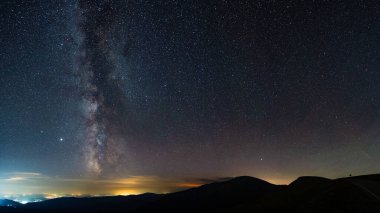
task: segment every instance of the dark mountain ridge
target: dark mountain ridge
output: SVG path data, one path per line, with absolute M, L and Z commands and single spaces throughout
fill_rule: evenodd
M 260 179 L 246 176 L 234 178 L 226 181 L 216 182 L 179 192 L 167 194 L 146 194 L 126 196 L 97 197 L 79 198 L 70 197 L 53 199 L 34 203 L 23 204 L 14 203 L 14 207 L 1 207 L 0 212 L 122 212 L 239 212 L 353 212 L 380 212 L 380 174 L 368 175 L 336 179 L 332 180 L 326 178 L 306 176 L 297 179 L 288 185 L 275 185 Z
M 22 204 L 18 202 L 12 200 L 6 199 L 0 199 L 0 206 L 6 206 L 21 207 L 22 205 Z

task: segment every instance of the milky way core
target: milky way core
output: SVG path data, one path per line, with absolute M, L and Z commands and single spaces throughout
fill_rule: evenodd
M 111 169 L 119 162 L 121 155 L 117 150 L 120 145 L 124 142 L 121 136 L 116 139 L 119 128 L 123 126 L 118 121 L 122 113 L 117 109 L 126 109 L 123 105 L 123 96 L 116 82 L 112 80 L 110 75 L 114 68 L 112 57 L 114 53 L 112 49 L 112 18 L 117 12 L 115 8 L 107 1 L 84 1 L 79 2 L 79 30 L 81 35 L 81 39 L 78 71 L 83 89 L 83 98 L 84 112 L 86 121 L 85 148 L 87 167 L 92 174 L 99 176 L 103 174 L 104 170 Z

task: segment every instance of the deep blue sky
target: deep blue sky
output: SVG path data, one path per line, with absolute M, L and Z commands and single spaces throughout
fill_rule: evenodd
M 6 177 L 23 172 L 32 172 L 52 177 L 89 178 L 120 178 L 130 176 L 148 176 L 178 178 L 199 177 L 209 178 L 248 175 L 285 182 L 300 175 L 316 175 L 332 177 L 379 172 L 380 152 L 380 5 L 375 1 L 171 1 L 74 1 L 18 1 L 0 2 L 0 174 Z

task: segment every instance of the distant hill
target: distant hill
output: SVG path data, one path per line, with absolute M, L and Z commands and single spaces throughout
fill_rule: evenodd
M 207 184 L 197 188 L 190 189 L 185 191 L 174 193 L 167 195 L 153 203 L 140 209 L 146 212 L 158 211 L 171 212 L 220 212 L 226 209 L 236 207 L 247 202 L 259 202 L 262 198 L 279 193 L 285 188 L 282 186 L 274 185 L 259 179 L 251 177 L 238 177 L 228 181 Z
M 158 199 L 163 196 L 158 194 L 146 193 L 147 194 L 124 196 L 117 196 L 97 197 L 79 198 L 71 197 L 59 198 L 43 201 L 41 202 L 29 203 L 23 206 L 26 208 L 36 210 L 61 211 L 66 211 L 71 212 L 74 210 L 80 212 L 86 212 L 90 210 L 93 212 L 105 212 L 110 209 L 114 212 L 134 211 L 143 205 L 147 203 L 152 202 Z
M 332 180 L 319 177 L 301 177 L 288 185 L 275 185 L 259 179 L 251 177 L 238 177 L 230 180 L 208 184 L 196 188 L 174 193 L 161 195 L 157 194 L 146 194 L 130 196 L 96 197 L 86 198 L 60 198 L 39 202 L 27 204 L 17 208 L 0 208 L 0 212 L 136 212 L 179 212 L 183 213 L 192 212 L 235 212 L 239 213 L 248 212 L 311 212 L 380 212 L 380 174 L 373 175 L 359 176 Z
M 12 200 L 6 199 L 0 199 L 0 206 L 5 206 L 18 207 L 22 206 L 22 204 Z

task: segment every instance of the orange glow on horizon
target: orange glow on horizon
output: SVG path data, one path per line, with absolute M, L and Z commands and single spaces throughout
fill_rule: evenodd
M 293 180 L 294 182 L 294 179 L 288 178 L 271 178 L 267 177 L 269 178 L 261 178 L 261 179 L 273 184 L 278 185 L 287 185 L 291 183 Z
M 179 183 L 175 185 L 180 188 L 193 188 L 198 187 L 204 184 L 196 183 Z
M 145 193 L 137 190 L 119 190 L 117 191 L 116 191 L 112 194 L 115 195 L 120 195 L 124 196 L 131 195 L 135 195 Z
M 21 195 L 25 196 L 34 194 L 39 195 L 43 195 L 46 199 L 51 199 L 59 197 L 70 196 L 75 197 L 100 195 L 104 196 L 125 195 L 135 195 L 149 192 L 154 193 L 169 193 L 198 187 L 210 183 L 207 181 L 202 181 L 198 178 L 175 178 L 152 176 L 129 176 L 122 178 L 86 179 L 57 178 L 35 173 L 15 173 L 0 179 L 0 187 L 3 191 L 0 195 Z M 264 175 L 258 178 L 274 184 L 288 184 L 295 180 L 290 177 Z M 221 180 L 217 177 L 213 178 L 207 179 L 211 182 Z

